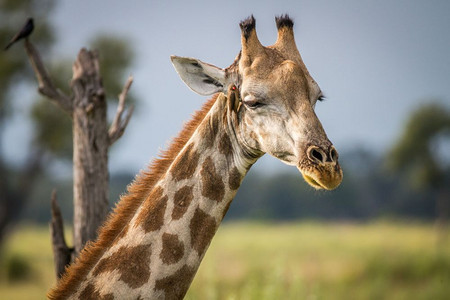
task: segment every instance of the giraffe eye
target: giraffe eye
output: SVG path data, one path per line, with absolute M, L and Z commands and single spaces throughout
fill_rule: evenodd
M 264 103 L 258 101 L 255 97 L 251 95 L 248 95 L 244 97 L 243 102 L 246 107 L 253 109 L 260 107 L 264 105 Z

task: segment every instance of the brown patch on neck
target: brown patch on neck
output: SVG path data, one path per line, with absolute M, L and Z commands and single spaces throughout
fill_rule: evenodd
M 166 151 L 162 151 L 159 158 L 154 160 L 146 171 L 142 171 L 128 188 L 128 193 L 122 197 L 116 206 L 113 213 L 109 215 L 106 221 L 99 231 L 99 235 L 96 241 L 85 248 L 80 254 L 78 259 L 70 265 L 63 276 L 59 281 L 56 287 L 51 290 L 47 296 L 51 299 L 64 299 L 75 293 L 81 282 L 83 282 L 89 272 L 99 260 L 105 251 L 110 248 L 114 241 L 135 214 L 137 210 L 158 181 L 166 172 L 176 157 L 186 144 L 193 134 L 198 126 L 208 113 L 215 102 L 219 94 L 217 94 L 203 105 L 203 106 L 184 127 L 179 134 L 172 142 Z
M 164 293 L 164 298 L 170 300 L 183 299 L 189 287 L 196 272 L 196 270 L 185 265 L 172 275 L 156 281 L 155 290 L 162 290 Z
M 183 243 L 179 240 L 177 235 L 174 234 L 164 233 L 162 237 L 163 246 L 160 255 L 161 260 L 166 264 L 172 264 L 176 263 L 183 257 L 184 253 L 184 247 Z
M 189 144 L 186 149 L 182 155 L 178 157 L 174 163 L 174 166 L 170 169 L 174 180 L 177 181 L 190 178 L 192 177 L 198 165 L 199 157 L 200 159 L 200 154 L 194 148 L 194 144 Z
M 233 148 L 232 143 L 229 136 L 225 133 L 220 137 L 218 145 L 219 152 L 223 154 L 227 157 L 228 157 L 232 156 L 233 152 Z
M 197 208 L 192 219 L 190 223 L 191 243 L 192 246 L 198 253 L 200 257 L 204 254 L 214 235 L 216 230 L 216 224 L 215 219 L 203 211 L 199 208 Z
M 173 220 L 177 220 L 181 218 L 186 212 L 194 196 L 193 194 L 193 190 L 192 186 L 184 186 L 177 191 L 174 196 L 174 207 L 172 213 L 172 218 Z
M 136 226 L 141 226 L 146 233 L 160 229 L 164 223 L 164 216 L 167 205 L 168 197 L 163 195 L 164 190 L 160 187 L 157 187 L 150 195 L 148 199 L 144 203 L 141 211 L 136 219 Z
M 237 190 L 239 187 L 241 183 L 241 181 L 243 177 L 237 168 L 238 167 L 235 167 L 230 171 L 229 176 L 229 187 L 233 190 Z
M 91 283 L 89 283 L 83 290 L 80 294 L 79 299 L 88 300 L 114 300 L 114 295 L 110 293 L 103 296 L 102 295 L 101 296 L 99 291 L 95 289 L 95 286 Z
M 93 276 L 97 276 L 102 273 L 117 270 L 120 274 L 120 279 L 132 288 L 138 288 L 147 282 L 150 277 L 150 258 L 151 252 L 150 245 L 140 245 L 133 247 L 128 247 L 122 246 L 112 255 L 106 258 L 101 259 L 93 271 Z
M 219 121 L 216 115 L 212 114 L 211 113 L 208 117 L 208 122 L 204 125 L 199 127 L 199 132 L 202 137 L 202 141 L 201 142 L 203 147 L 208 149 L 213 147 L 215 144 L 216 137 L 217 133 L 219 130 Z
M 208 198 L 217 202 L 222 201 L 225 194 L 225 186 L 221 177 L 217 172 L 211 157 L 207 157 L 202 166 L 201 172 L 202 186 L 202 195 Z

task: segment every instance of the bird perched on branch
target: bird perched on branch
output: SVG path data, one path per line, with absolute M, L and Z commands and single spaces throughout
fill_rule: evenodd
M 28 18 L 27 21 L 19 32 L 15 35 L 4 49 L 4 50 L 8 50 L 14 43 L 21 39 L 26 38 L 31 34 L 34 28 L 34 23 L 32 18 Z

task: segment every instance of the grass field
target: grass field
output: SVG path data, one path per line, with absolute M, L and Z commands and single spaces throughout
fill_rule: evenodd
M 285 224 L 233 223 L 222 225 L 213 241 L 188 293 L 186 299 L 412 299 L 450 299 L 450 243 L 448 239 L 437 244 L 436 230 L 431 224 L 380 222 L 364 224 L 302 222 Z M 46 291 L 54 282 L 53 267 L 48 230 L 44 227 L 22 226 L 11 236 L 3 251 L 0 272 L 0 299 L 43 299 Z M 11 265 L 19 269 L 18 274 L 11 273 Z

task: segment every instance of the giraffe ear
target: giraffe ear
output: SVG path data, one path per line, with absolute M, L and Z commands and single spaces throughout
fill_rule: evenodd
M 197 59 L 184 57 L 172 56 L 171 57 L 172 62 L 178 74 L 186 85 L 195 92 L 201 95 L 210 95 L 219 92 L 223 92 L 226 88 L 226 81 L 225 70 L 203 62 Z

